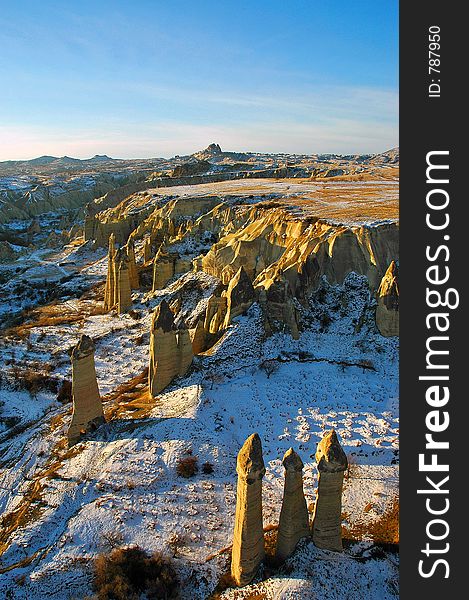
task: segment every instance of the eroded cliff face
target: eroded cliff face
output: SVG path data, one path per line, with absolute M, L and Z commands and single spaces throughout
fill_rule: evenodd
M 213 195 L 170 197 L 148 190 L 134 194 L 113 208 L 94 215 L 94 233 L 99 232 L 96 241 L 102 244 L 105 236 L 107 245 L 110 232 L 119 243 L 135 249 L 136 260 L 153 274 L 151 289 L 153 294 L 166 287 L 173 278 L 190 270 L 205 272 L 221 281 L 221 290 L 210 298 L 200 324 L 193 324 L 198 333 L 193 340 L 196 353 L 206 349 L 207 340 L 225 330 L 234 318 L 246 312 L 254 301 L 262 306 L 267 336 L 276 331 L 287 331 L 297 338 L 301 329 L 300 317 L 301 307 L 325 277 L 330 284 L 341 284 L 349 273 L 354 272 L 367 278 L 371 292 L 376 293 L 390 263 L 398 259 L 398 223 L 390 221 L 373 225 L 331 223 L 305 214 L 272 200 Z M 391 335 L 379 325 L 381 318 L 377 316 L 378 326 L 384 335 Z

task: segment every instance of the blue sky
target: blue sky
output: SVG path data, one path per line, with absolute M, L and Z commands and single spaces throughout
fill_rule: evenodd
M 44 154 L 84 157 L 105 153 L 117 157 L 149 157 L 191 153 L 216 141 L 226 150 L 276 151 L 305 153 L 322 152 L 378 152 L 398 145 L 398 0 L 238 0 L 234 1 L 138 0 L 50 1 L 0 0 L 0 160 L 28 158 Z

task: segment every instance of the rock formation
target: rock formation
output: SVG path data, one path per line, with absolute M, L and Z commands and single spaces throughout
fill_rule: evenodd
M 304 466 L 302 460 L 291 447 L 285 454 L 282 461 L 285 469 L 285 477 L 283 501 L 280 516 L 278 531 L 276 555 L 279 559 L 284 560 L 292 554 L 299 540 L 310 535 L 308 512 L 303 490 L 303 480 L 302 471 Z
M 37 219 L 33 219 L 26 231 L 26 236 L 28 243 L 31 243 L 35 235 L 37 235 L 41 233 L 41 227 Z
M 171 173 L 171 177 L 176 178 L 184 177 L 188 176 L 201 174 L 205 173 L 214 167 L 208 161 L 196 159 L 182 164 L 177 166 L 173 169 Z
M 195 328 L 192 331 L 191 337 L 193 354 L 196 355 L 206 350 L 207 348 L 207 333 L 205 329 L 203 321 L 198 321 Z
M 132 306 L 131 293 L 131 270 L 135 268 L 134 277 L 139 277 L 136 272 L 135 257 L 131 249 L 130 256 L 133 254 L 133 268 L 132 265 L 132 258 L 129 258 L 129 254 L 128 247 L 120 248 L 116 250 L 115 245 L 115 237 L 113 233 L 109 237 L 108 264 L 104 300 L 104 309 L 108 311 L 116 307 L 119 314 L 127 311 Z
M 69 446 L 79 441 L 82 435 L 100 425 L 104 420 L 102 404 L 97 383 L 94 358 L 94 343 L 90 337 L 83 335 L 78 343 L 74 348 L 71 355 L 72 367 L 72 387 L 73 409 L 72 418 L 68 433 Z
M 316 455 L 317 467 L 319 472 L 317 496 L 313 518 L 312 535 L 314 544 L 320 548 L 340 552 L 342 551 L 341 524 L 342 489 L 344 473 L 348 465 L 347 458 L 338 440 L 335 429 L 326 433 L 318 445 Z
M 264 327 L 267 335 L 271 335 L 275 332 L 280 331 L 290 333 L 294 339 L 298 339 L 299 335 L 298 320 L 297 313 L 289 283 L 284 277 L 278 276 L 276 280 L 267 280 L 263 285 L 259 287 L 259 303 L 262 309 L 264 320 Z
M 108 262 L 106 283 L 104 301 L 104 310 L 107 311 L 111 310 L 116 304 L 116 276 L 115 257 L 116 253 L 115 242 L 115 237 L 113 233 L 109 237 Z
M 227 301 L 226 314 L 224 324 L 224 328 L 228 327 L 233 318 L 242 314 L 250 307 L 255 300 L 255 292 L 251 282 L 243 267 L 241 266 L 238 271 L 230 281 L 228 287 L 226 294 Z
M 163 289 L 175 275 L 189 270 L 202 271 L 219 279 L 228 287 L 223 294 L 218 293 L 208 309 L 205 327 L 207 333 L 216 334 L 225 329 L 236 315 L 245 311 L 252 300 L 257 298 L 263 309 L 267 335 L 279 331 L 289 332 L 295 338 L 299 336 L 301 307 L 307 308 L 309 295 L 318 287 L 323 276 L 332 284 L 342 283 L 351 271 L 367 277 L 371 290 L 376 291 L 391 261 L 398 256 L 399 225 L 393 222 L 383 223 L 377 226 L 336 224 L 316 216 L 312 210 L 325 211 L 323 204 L 313 209 L 301 208 L 303 200 L 315 203 L 314 197 L 300 198 L 298 206 L 294 211 L 295 201 L 288 197 L 262 202 L 242 201 L 241 195 L 238 202 L 222 201 L 216 190 L 206 195 L 199 195 L 194 187 L 194 196 L 170 197 L 150 189 L 133 194 L 112 208 L 94 214 L 94 240 L 113 231 L 119 244 L 124 244 L 128 239 L 143 240 L 144 261 L 148 263 L 153 251 L 159 249 L 154 259 L 152 291 Z M 204 247 L 211 243 L 211 250 L 190 260 L 176 252 L 174 246 L 179 240 L 193 241 Z M 397 328 L 395 311 L 390 311 L 383 299 L 377 313 L 377 322 L 388 335 Z M 155 179 L 155 186 L 177 185 L 178 178 L 166 177 L 165 181 Z M 365 210 L 355 198 L 352 202 L 359 214 Z M 132 261 L 130 256 L 130 279 L 133 288 Z M 98 198 L 93 210 L 99 207 Z M 380 199 L 380 212 L 384 205 Z
M 169 280 L 174 274 L 174 268 L 176 257 L 174 253 L 170 254 L 166 252 L 162 247 L 155 256 L 153 266 L 153 280 L 152 291 L 155 291 L 164 288 Z
M 143 259 L 144 263 L 146 263 L 150 261 L 152 257 L 153 252 L 152 249 L 152 242 L 150 237 L 146 237 L 143 248 Z
M 14 251 L 12 245 L 8 241 L 2 240 L 0 242 L 0 263 L 5 263 L 12 262 L 18 257 L 18 253 Z
M 185 375 L 189 368 L 192 362 L 193 358 L 193 353 L 191 340 L 189 332 L 187 328 L 184 326 L 177 329 L 177 337 L 178 355 L 179 359 L 177 375 L 181 377 Z
M 382 280 L 378 290 L 378 302 L 376 310 L 376 324 L 381 334 L 386 337 L 395 336 L 399 336 L 399 297 L 398 274 L 398 268 L 395 262 L 392 260 Z
M 265 555 L 262 510 L 262 479 L 265 473 L 261 441 L 257 433 L 248 438 L 239 452 L 237 460 L 237 472 L 238 476 L 236 508 L 231 567 L 231 574 L 237 585 L 242 586 L 247 585 L 254 578 Z
M 131 289 L 139 289 L 139 280 L 138 269 L 136 264 L 135 251 L 135 247 L 134 242 L 132 237 L 130 237 L 125 247 L 126 253 L 128 258 L 129 272 L 129 277 L 130 285 Z
M 126 250 L 122 248 L 117 251 L 115 258 L 116 272 L 116 296 L 117 310 L 120 315 L 125 312 L 132 306 L 131 293 L 129 259 Z
M 204 325 L 205 330 L 209 333 L 216 333 L 221 329 L 225 319 L 227 306 L 227 299 L 225 295 L 217 296 L 214 294 L 208 300 Z
M 185 375 L 192 361 L 193 355 L 192 346 L 188 330 L 184 328 L 176 329 L 174 323 L 174 317 L 166 301 L 164 299 L 157 307 L 153 314 L 150 335 L 149 389 L 150 395 L 154 397 L 170 384 L 175 377 Z
M 192 266 L 191 260 L 181 258 L 177 252 L 168 252 L 161 246 L 154 259 L 153 268 L 153 280 L 152 291 L 156 291 L 165 287 L 170 279 L 176 274 L 183 273 L 190 270 Z

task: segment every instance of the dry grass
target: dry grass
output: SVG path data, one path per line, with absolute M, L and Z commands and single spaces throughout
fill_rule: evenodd
M 383 514 L 375 519 L 364 522 L 359 521 L 349 525 L 342 525 L 342 535 L 345 540 L 354 541 L 359 541 L 365 539 L 369 539 L 378 544 L 391 544 L 395 545 L 399 544 L 399 498 L 396 496 Z M 343 516 L 348 517 L 345 513 Z
M 215 471 L 214 470 L 213 464 L 207 461 L 203 463 L 202 468 L 202 472 L 205 474 L 211 474 Z
M 33 481 L 24 495 L 24 498 L 20 505 L 17 509 L 2 516 L 0 522 L 0 556 L 7 550 L 10 537 L 17 529 L 38 518 L 42 511 L 39 503 L 44 486 L 41 479 Z
M 301 209 L 305 216 L 309 215 L 325 219 L 334 220 L 338 222 L 386 220 L 399 218 L 398 186 L 394 184 L 387 184 L 359 183 L 346 185 L 328 179 L 327 182 L 316 182 L 316 189 L 312 192 L 305 193 L 276 201 L 281 206 Z
M 23 339 L 27 338 L 33 328 L 40 327 L 48 327 L 75 324 L 83 324 L 89 316 L 103 314 L 103 309 L 101 305 L 92 302 L 80 300 L 72 304 L 66 303 L 54 303 L 27 311 L 23 315 L 21 324 L 3 330 L 3 336 L 11 336 Z
M 59 390 L 60 380 L 56 377 L 49 375 L 53 369 L 52 365 L 46 363 L 42 363 L 38 361 L 34 362 L 24 366 L 15 365 L 8 370 L 8 375 L 13 381 L 14 388 L 17 390 L 26 390 L 34 397 L 39 391 L 47 391 L 55 393 Z
M 88 300 L 103 301 L 104 297 L 105 287 L 105 282 L 98 282 L 90 287 L 89 289 L 84 292 L 80 298 L 80 300 Z
M 155 405 L 149 397 L 148 388 L 148 369 L 145 369 L 142 373 L 119 385 L 116 389 L 102 397 L 106 422 L 116 418 L 124 418 L 138 419 L 147 417 Z

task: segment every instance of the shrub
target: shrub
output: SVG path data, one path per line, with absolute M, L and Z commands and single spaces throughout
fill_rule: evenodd
M 177 474 L 185 478 L 189 478 L 193 476 L 197 473 L 198 469 L 198 460 L 197 456 L 187 456 L 179 459 L 176 468 Z
M 62 383 L 59 389 L 57 396 L 57 401 L 58 401 L 64 404 L 72 400 L 72 384 L 70 380 L 65 379 Z
M 319 322 L 321 327 L 321 331 L 326 331 L 331 323 L 332 323 L 332 319 L 328 313 L 324 311 L 320 314 L 319 318 Z
M 213 464 L 207 461 L 202 466 L 202 472 L 205 474 L 212 474 L 214 470 Z
M 268 379 L 273 374 L 279 370 L 279 364 L 276 360 L 272 359 L 267 359 L 262 362 L 260 366 L 261 370 L 263 370 L 266 374 Z
M 109 555 L 101 554 L 96 558 L 94 568 L 94 579 L 93 586 L 96 593 L 95 600 L 139 600 L 143 593 L 148 600 L 170 599 L 178 597 L 179 585 L 175 569 L 170 559 L 157 552 L 150 556 L 138 546 L 115 549 Z

